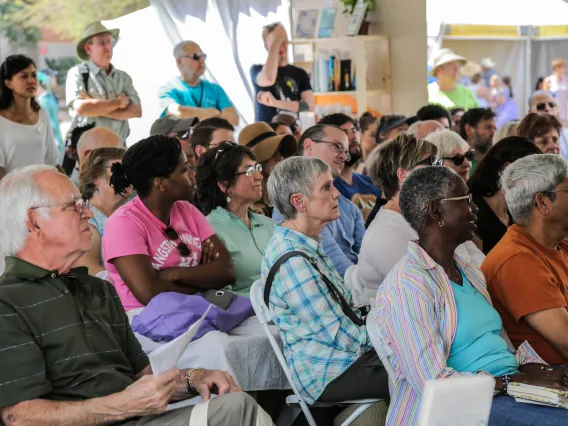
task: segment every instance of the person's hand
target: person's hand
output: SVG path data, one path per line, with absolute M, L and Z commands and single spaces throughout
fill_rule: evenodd
M 204 118 L 209 118 L 217 116 L 222 112 L 215 108 L 205 108 L 205 114 L 208 115 Z
M 87 99 L 92 99 L 92 97 L 85 91 L 81 91 L 79 95 L 78 99 L 84 100 Z
M 122 93 L 121 92 L 117 98 L 119 101 L 119 109 L 123 109 L 127 108 L 130 104 L 130 99 L 126 94 Z
M 202 253 L 201 264 L 206 264 L 214 261 L 219 258 L 219 253 L 216 248 L 212 241 L 211 242 L 209 238 L 202 243 Z
M 176 367 L 162 374 L 155 376 L 151 374 L 145 375 L 129 386 L 119 395 L 123 398 L 121 408 L 131 417 L 154 415 L 160 414 L 164 412 L 176 388 L 176 381 L 181 372 Z
M 265 91 L 260 91 L 257 96 L 257 101 L 261 104 L 265 105 L 269 107 L 275 107 L 276 99 L 272 94 L 271 92 Z
M 272 32 L 273 36 L 269 49 L 275 48 L 280 49 L 281 45 L 287 41 L 287 37 L 284 29 L 282 28 L 278 28 L 273 33 Z
M 530 364 L 519 368 L 523 374 L 520 374 L 511 376 L 511 382 L 515 382 L 554 389 L 568 391 L 568 367 L 564 366 L 551 367 L 539 364 Z
M 223 395 L 228 393 L 239 392 L 241 391 L 234 379 L 229 373 L 218 370 L 194 370 L 191 375 L 191 381 L 193 386 L 198 392 L 204 401 L 209 401 L 211 392 L 212 392 L 218 395 Z

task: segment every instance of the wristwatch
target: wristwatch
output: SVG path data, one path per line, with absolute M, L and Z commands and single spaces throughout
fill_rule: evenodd
M 191 381 L 191 376 L 194 372 L 199 371 L 204 371 L 204 368 L 191 368 L 186 371 L 184 379 L 185 379 L 185 383 L 189 394 L 198 394 L 197 390 L 193 385 Z

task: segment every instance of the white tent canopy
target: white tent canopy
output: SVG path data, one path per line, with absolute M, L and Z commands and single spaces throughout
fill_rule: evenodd
M 441 47 L 449 47 L 478 64 L 483 57 L 490 57 L 497 63 L 496 70 L 502 75 L 507 75 L 512 78 L 514 95 L 521 112 L 526 112 L 528 108 L 527 101 L 534 88 L 537 77 L 551 74 L 550 61 L 557 57 L 568 58 L 568 12 L 568 4 L 560 0 L 478 0 L 474 3 L 464 0 L 427 0 L 428 26 L 429 43 L 432 48 L 431 54 Z

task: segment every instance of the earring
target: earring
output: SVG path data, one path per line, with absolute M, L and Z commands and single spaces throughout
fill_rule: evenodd
M 231 201 L 231 200 L 230 196 L 227 196 L 227 203 L 230 203 Z
M 99 188 L 96 188 L 95 192 L 93 193 L 98 194 L 100 193 L 100 192 Z
M 442 220 L 438 222 L 439 226 L 442 227 L 443 227 L 445 223 L 444 220 Z

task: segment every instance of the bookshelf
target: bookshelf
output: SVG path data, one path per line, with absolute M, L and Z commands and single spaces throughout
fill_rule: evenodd
M 303 39 L 294 39 L 289 42 L 293 52 L 294 64 L 303 68 L 311 74 L 318 51 L 338 50 L 349 54 L 356 77 L 356 90 L 324 92 L 315 92 L 316 105 L 328 105 L 334 103 L 341 103 L 345 105 L 351 105 L 356 114 L 360 115 L 369 109 L 380 114 L 391 114 L 390 71 L 389 38 L 383 35 L 362 35 L 364 36 Z

